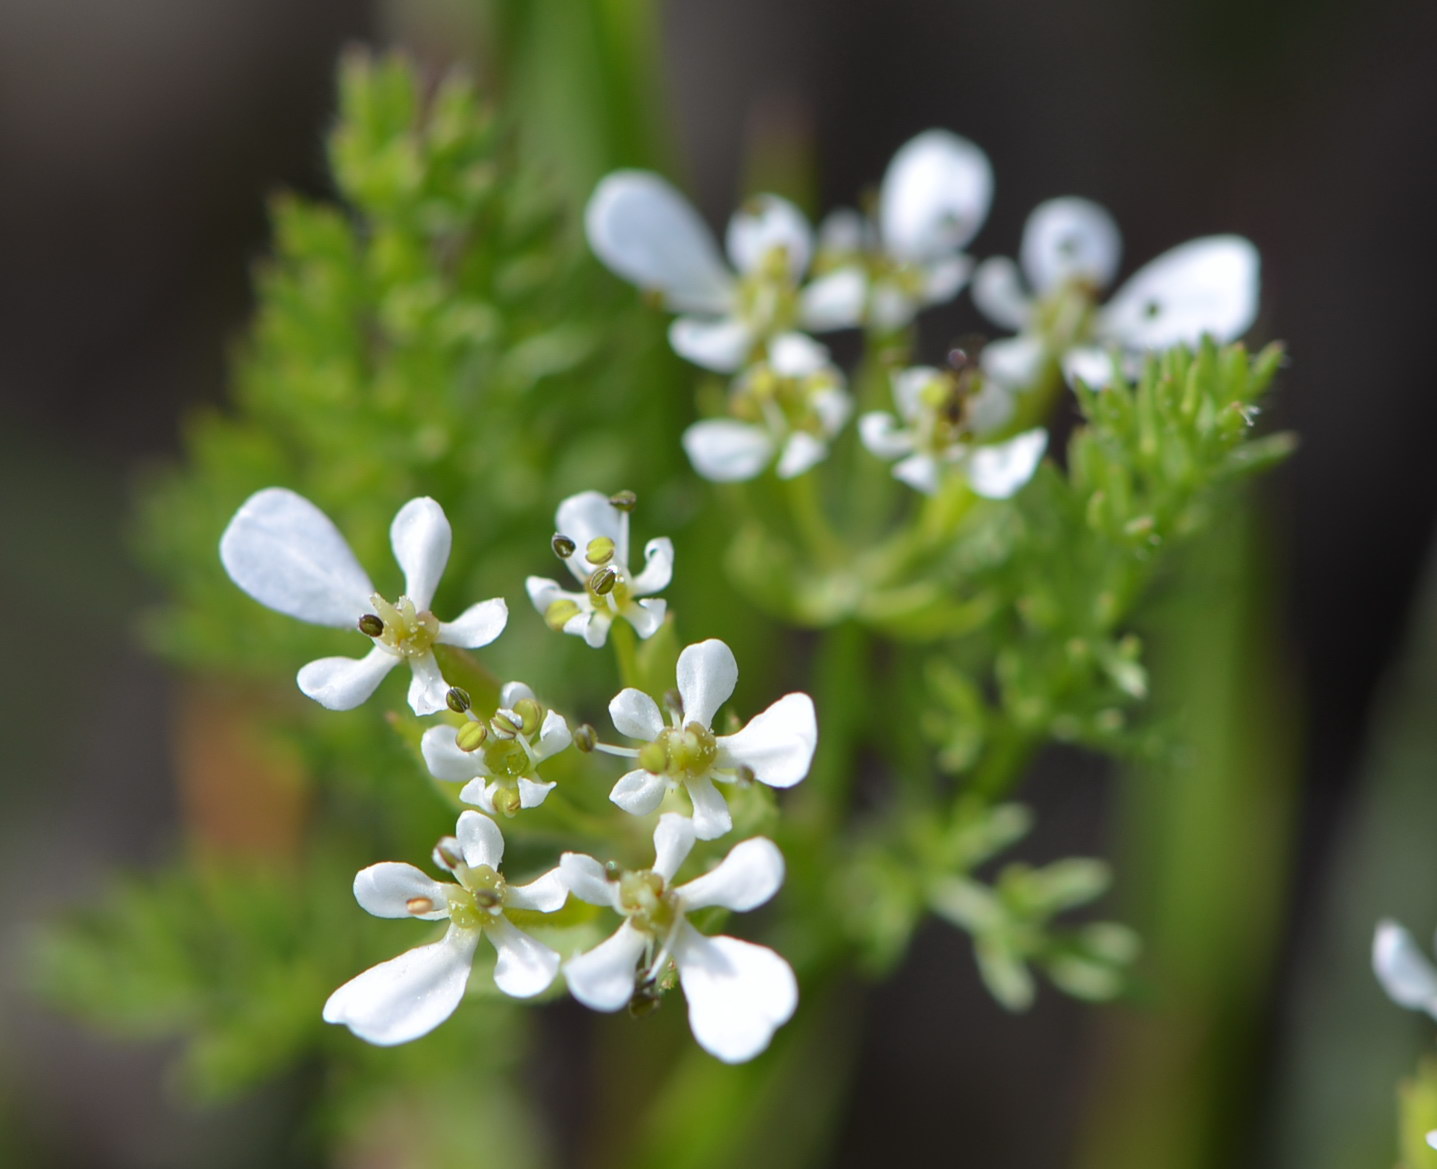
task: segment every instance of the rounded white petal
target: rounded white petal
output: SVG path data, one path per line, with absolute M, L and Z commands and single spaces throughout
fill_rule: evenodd
M 892 473 L 895 477 L 909 486 L 925 494 L 931 495 L 937 492 L 941 476 L 939 464 L 933 456 L 928 454 L 913 454 L 894 465 Z
M 542 761 L 567 748 L 572 741 L 572 733 L 564 717 L 555 710 L 550 710 L 546 712 L 534 751 L 537 760 Z
M 677 665 L 677 686 L 682 699 L 684 723 L 697 722 L 709 728 L 717 711 L 731 696 L 737 684 L 738 672 L 736 660 L 730 648 L 717 638 L 687 646 L 680 654 Z
M 493 819 L 475 811 L 464 811 L 459 816 L 456 828 L 456 834 L 465 863 L 472 868 L 486 865 L 497 870 L 501 866 L 504 850 L 502 833 Z
M 1117 273 L 1121 252 L 1121 236 L 1115 221 L 1103 207 L 1089 200 L 1078 197 L 1062 197 L 1045 201 L 1032 212 L 1025 227 L 1020 254 L 1023 271 L 1038 295 L 1045 295 L 1069 280 L 1081 280 L 1101 289 L 1110 284 Z
M 569 888 L 557 866 L 527 884 L 507 887 L 504 907 L 548 913 L 554 912 L 562 908 L 569 894 Z
M 917 366 L 895 371 L 890 377 L 890 384 L 899 415 L 911 425 L 920 421 L 926 411 L 924 400 L 925 393 L 933 382 L 947 376 L 934 367 Z
M 734 317 L 711 318 L 679 317 L 672 322 L 668 334 L 671 346 L 679 355 L 701 367 L 718 372 L 732 373 L 747 363 L 755 343 L 754 333 L 746 323 Z
M 871 230 L 865 216 L 851 208 L 839 208 L 829 213 L 821 222 L 818 229 L 818 248 L 821 253 L 837 256 L 844 256 L 866 250 L 872 243 L 870 238 Z
M 810 376 L 830 367 L 830 356 L 828 348 L 805 334 L 797 332 L 786 332 L 772 339 L 768 346 L 768 364 L 775 373 L 783 377 L 798 378 Z
M 667 789 L 667 780 L 662 776 L 639 768 L 626 773 L 617 781 L 610 794 L 610 801 L 631 814 L 641 816 L 650 814 L 660 806 Z
M 562 879 L 571 893 L 581 901 L 600 906 L 617 907 L 617 884 L 608 880 L 605 868 L 597 859 L 584 854 L 566 852 L 560 858 L 559 871 Z
M 672 576 L 674 553 L 672 541 L 665 536 L 649 540 L 644 549 L 645 566 L 629 583 L 630 595 L 640 597 L 649 596 L 663 590 L 670 583 Z
M 554 579 L 531 576 L 526 579 L 526 591 L 537 612 L 542 616 L 546 615 L 549 607 L 556 600 L 567 599 L 579 604 L 581 609 L 592 608 L 592 602 L 586 592 L 574 592 L 563 589 Z
M 880 279 L 873 284 L 867 311 L 868 324 L 882 331 L 894 331 L 902 328 L 911 322 L 922 306 L 921 298 L 908 290 L 907 286 L 891 279 Z
M 1016 262 L 1006 257 L 995 257 L 983 261 L 975 271 L 971 292 L 974 303 L 987 318 L 999 326 L 1016 331 L 1027 327 L 1032 311 L 1032 300 L 1024 288 Z
M 800 293 L 800 323 L 806 328 L 820 332 L 854 327 L 862 322 L 868 295 L 868 278 L 860 265 L 851 265 L 837 269 L 810 282 Z
M 512 997 L 528 998 L 541 993 L 552 983 L 558 971 L 561 959 L 558 952 L 523 932 L 501 915 L 487 922 L 483 932 L 496 949 L 498 956 L 494 971 L 494 981 L 499 990 Z
M 626 569 L 628 562 L 628 533 L 627 514 L 611 504 L 609 496 L 597 491 L 585 491 L 569 497 L 561 502 L 556 511 L 556 531 L 574 541 L 577 552 L 566 562 L 577 579 L 582 583 L 600 566 L 587 560 L 585 553 L 590 543 L 597 539 L 610 539 L 615 547 L 613 562 Z
M 622 614 L 642 640 L 649 638 L 662 626 L 667 609 L 667 602 L 661 599 L 643 599 L 625 607 Z
M 987 380 L 973 397 L 969 399 L 966 409 L 969 424 L 974 434 L 980 436 L 991 434 L 1006 427 L 1014 414 L 1016 406 L 1015 391 L 994 380 Z
M 696 838 L 693 821 L 675 813 L 666 813 L 660 817 L 654 831 L 655 861 L 651 870 L 662 876 L 666 882 L 671 881 L 691 851 Z
M 811 398 L 811 404 L 820 421 L 823 436 L 831 438 L 839 432 L 847 420 L 853 408 L 853 400 L 847 392 L 835 384 L 814 391 Z
M 707 873 L 679 887 L 677 891 L 687 912 L 718 905 L 737 912 L 751 911 L 769 901 L 782 885 L 785 874 L 784 860 L 777 846 L 766 838 L 758 837 L 747 840 L 735 846 L 718 866 Z
M 695 210 L 672 185 L 653 173 L 632 170 L 615 172 L 601 181 L 586 207 L 585 224 L 590 246 L 610 270 L 646 291 L 662 293 L 666 306 L 681 312 L 724 312 L 733 297 L 733 278 L 720 257 L 714 238 Z
M 580 633 L 591 648 L 601 648 L 606 642 L 608 632 L 613 620 L 613 615 L 606 610 L 595 609 L 587 613 L 581 614 L 570 620 L 564 627 L 564 633 Z
M 776 467 L 776 474 L 781 479 L 792 479 L 806 472 L 823 460 L 828 454 L 828 445 L 807 432 L 799 431 L 792 434 L 784 446 Z
M 635 988 L 637 965 L 647 946 L 648 938 L 626 921 L 613 935 L 593 949 L 570 960 L 563 968 L 570 991 L 576 999 L 591 1009 L 608 1012 L 619 1010 L 630 1002 Z
M 993 173 L 985 154 L 975 144 L 944 130 L 929 130 L 914 137 L 897 152 L 887 170 L 880 190 L 879 223 L 885 249 L 902 260 L 919 261 L 957 250 L 974 237 L 986 217 L 991 199 Z
M 337 528 L 316 505 L 287 489 L 275 487 L 256 492 L 239 509 L 226 528 L 220 542 L 220 558 L 231 579 L 251 597 L 270 608 L 303 621 L 340 627 L 353 626 L 367 611 L 374 587 Z
M 416 715 L 427 716 L 446 709 L 449 687 L 432 652 L 407 659 L 411 669 L 411 680 L 407 697 L 408 703 Z
M 297 677 L 298 687 L 307 696 L 331 710 L 350 710 L 360 705 L 372 695 L 382 680 L 400 659 L 386 649 L 376 646 L 363 658 L 328 657 L 308 663 L 299 670 Z
M 1047 431 L 1042 428 L 1035 428 L 1002 443 L 974 448 L 967 460 L 967 476 L 974 491 L 983 497 L 996 500 L 1010 498 L 1031 479 L 1041 460 L 1047 444 Z
M 905 429 L 895 416 L 886 412 L 868 412 L 859 417 L 858 426 L 860 439 L 866 449 L 879 458 L 891 460 L 910 453 L 914 450 L 915 441 L 913 433 Z
M 984 346 L 980 355 L 981 368 L 987 377 L 1010 390 L 1029 389 L 1041 371 L 1045 358 L 1045 349 L 1041 340 L 1036 336 L 1021 334 L 1017 336 L 991 342 Z
M 480 775 L 467 783 L 458 793 L 460 802 L 477 808 L 487 816 L 496 818 L 501 814 L 495 804 L 495 797 L 502 789 L 499 782 Z
M 435 881 L 413 865 L 397 862 L 382 862 L 361 870 L 354 879 L 353 890 L 358 904 L 372 915 L 384 918 L 418 917 L 424 920 L 440 920 L 449 916 L 446 885 Z M 423 913 L 412 913 L 408 903 L 418 898 L 428 899 L 436 908 Z
M 709 776 L 701 776 L 697 778 L 688 778 L 683 781 L 693 807 L 692 823 L 695 836 L 700 840 L 710 840 L 720 838 L 733 828 L 732 815 L 725 799 Z
M 494 598 L 469 606 L 454 622 L 440 622 L 437 640 L 443 644 L 471 649 L 488 645 L 496 639 L 506 627 L 508 614 L 506 601 L 502 598 Z
M 774 452 L 774 442 L 767 430 L 760 426 L 728 419 L 698 421 L 688 427 L 682 435 L 682 444 L 696 472 L 712 482 L 736 482 L 751 479 L 760 474 L 772 459 Z
M 1437 970 L 1421 951 L 1407 930 L 1389 919 L 1380 922 L 1375 933 L 1372 954 L 1374 973 L 1388 996 L 1400 1006 L 1427 1011 L 1437 1017 Z
M 772 250 L 781 249 L 793 281 L 798 281 L 807 269 L 813 246 L 812 231 L 805 216 L 789 201 L 775 195 L 760 195 L 748 200 L 732 217 L 727 228 L 726 245 L 730 260 L 739 271 L 747 274 L 759 270 Z
M 450 928 L 443 940 L 413 949 L 362 973 L 333 992 L 322 1009 L 325 1022 L 346 1024 L 355 1035 L 375 1045 L 389 1046 L 407 1042 L 427 1034 L 451 1015 L 462 1000 L 471 969 L 474 951 L 478 941 L 477 931 Z
M 489 776 L 483 761 L 483 753 L 479 751 L 465 752 L 457 744 L 457 728 L 449 725 L 437 725 L 426 730 L 421 740 L 421 753 L 430 772 L 435 778 L 448 782 L 465 782 L 477 776 Z
M 430 497 L 412 499 L 402 507 L 392 522 L 390 536 L 395 557 L 405 577 L 405 593 L 421 611 L 429 608 L 436 588 L 450 554 L 452 538 L 451 527 L 440 505 Z
M 1173 249 L 1144 266 L 1123 285 L 1099 316 L 1098 329 L 1104 338 L 1134 349 L 1160 349 L 1179 344 L 1194 344 L 1207 333 L 1221 343 L 1236 339 L 1252 324 L 1258 307 L 1259 257 L 1251 242 L 1236 236 L 1217 236 L 1194 240 Z
M 808 774 L 817 743 L 816 716 L 813 701 L 806 693 L 791 693 L 781 698 L 751 720 L 736 734 L 719 737 L 718 743 L 724 759 L 750 768 L 759 781 L 773 787 L 786 788 L 798 783 Z
M 633 688 L 625 688 L 609 703 L 609 713 L 616 728 L 620 733 L 637 740 L 652 741 L 665 729 L 665 722 L 658 706 L 648 694 Z
M 724 1062 L 737 1063 L 753 1058 L 767 1047 L 774 1031 L 791 1017 L 797 1005 L 798 990 L 793 971 L 785 960 L 768 948 L 728 937 L 705 938 L 685 922 L 679 926 L 673 952 L 688 1005 L 691 1030 L 701 1047 Z
M 973 262 L 968 256 L 944 256 L 922 265 L 922 292 L 921 297 L 923 305 L 935 305 L 945 303 L 957 295 L 973 271 Z
M 1115 373 L 1113 355 L 1099 347 L 1085 346 L 1066 351 L 1061 362 L 1065 378 L 1070 383 L 1079 380 L 1094 388 L 1101 388 L 1112 381 Z
M 520 798 L 520 808 L 529 809 L 541 806 L 549 794 L 557 785 L 553 781 L 544 782 L 521 776 L 516 781 Z

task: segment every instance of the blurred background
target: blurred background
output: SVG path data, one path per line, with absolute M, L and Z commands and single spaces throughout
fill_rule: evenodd
M 1265 261 L 1259 340 L 1284 339 L 1291 355 L 1270 422 L 1301 435 L 1301 452 L 1191 559 L 1198 586 L 1158 600 L 1178 617 L 1159 646 L 1159 707 L 1180 712 L 1197 764 L 1179 775 L 1115 775 L 1078 755 L 1051 754 L 1029 790 L 1043 826 L 1034 847 L 1112 855 L 1119 868 L 1115 909 L 1150 939 L 1145 986 L 1125 1005 L 1092 1009 L 1047 993 L 1030 1015 L 1009 1017 L 981 989 L 965 937 L 937 927 L 922 935 L 900 977 L 866 996 L 858 1076 L 829 1164 L 862 1166 L 894 1152 L 1005 1167 L 1371 1167 L 1394 1159 L 1394 1085 L 1431 1041 L 1431 1024 L 1389 1006 L 1367 970 L 1376 917 L 1396 915 L 1425 938 L 1437 920 L 1437 579 L 1428 563 L 1437 491 L 1429 438 L 1437 413 L 1427 350 L 1437 249 L 1437 75 L 1431 67 L 1437 7 L 1415 3 L 1056 0 L 658 0 L 632 4 L 637 20 L 652 12 L 656 99 L 643 108 L 670 146 L 669 167 L 716 224 L 746 192 L 776 184 L 823 211 L 878 181 L 894 148 L 930 125 L 955 129 L 986 149 L 998 176 L 994 208 L 973 252 L 1013 255 L 1029 209 L 1050 195 L 1083 194 L 1110 207 L 1125 232 L 1125 272 L 1183 239 L 1228 230 L 1254 239 Z M 171 1049 L 105 1040 L 46 1011 L 25 994 L 24 944 L 36 921 L 92 895 L 118 867 L 151 863 L 176 851 L 187 809 L 176 776 L 175 687 L 132 636 L 135 613 L 155 595 L 126 552 L 129 499 L 147 469 L 176 457 L 187 410 L 224 398 L 226 357 L 250 311 L 249 265 L 266 249 L 265 198 L 281 188 L 323 195 L 335 56 L 349 42 L 404 46 L 435 68 L 464 61 L 523 104 L 527 132 L 562 143 L 583 75 L 534 62 L 587 59 L 564 0 L 532 0 L 518 59 L 493 35 L 499 5 L 454 1 L 0 0 L 0 605 L 11 653 L 0 704 L 0 1156 L 18 1166 L 93 1169 L 309 1164 L 284 1100 L 273 1094 L 199 1112 L 182 1104 L 167 1073 Z M 622 127 L 564 155 L 575 189 L 629 156 Z M 938 344 L 983 325 L 965 298 L 929 317 L 924 335 Z

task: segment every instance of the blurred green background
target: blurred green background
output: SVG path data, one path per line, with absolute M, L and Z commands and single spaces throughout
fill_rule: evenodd
M 1191 745 L 1180 767 L 1119 776 L 1071 752 L 1046 755 L 1027 797 L 1039 808 L 1038 852 L 1098 852 L 1118 862 L 1118 909 L 1149 938 L 1145 983 L 1133 1004 L 1095 1010 L 1047 993 L 1029 1016 L 1008 1017 L 980 987 L 966 939 L 937 927 L 924 934 L 898 978 L 866 996 L 855 1079 L 823 1165 L 894 1160 L 1011 1167 L 1368 1169 L 1395 1156 L 1393 1085 L 1432 1042 L 1432 1025 L 1387 1004 L 1366 969 L 1372 922 L 1390 913 L 1425 936 L 1437 919 L 1437 854 L 1425 837 L 1437 818 L 1437 580 L 1425 568 L 1436 503 L 1426 327 L 1437 230 L 1431 5 L 1094 0 L 1078 8 L 1051 1 L 647 0 L 340 3 L 0 0 L 0 593 L 12 653 L 0 710 L 5 756 L 0 823 L 0 1155 L 16 1166 L 98 1169 L 309 1164 L 304 1125 L 280 1088 L 217 1110 L 186 1108 L 166 1071 L 172 1049 L 100 1039 L 26 998 L 21 953 L 35 922 L 93 895 L 119 866 L 155 863 L 180 849 L 171 680 L 136 647 L 133 616 L 155 594 L 125 552 L 130 493 L 149 468 L 175 456 L 184 411 L 223 398 L 225 359 L 249 311 L 248 264 L 265 249 L 264 198 L 281 187 L 322 195 L 334 59 L 347 42 L 404 46 L 432 68 L 467 62 L 556 161 L 577 198 L 610 165 L 661 161 L 718 224 L 742 194 L 772 183 L 828 208 L 878 180 L 894 147 L 933 124 L 971 136 L 994 159 L 998 193 L 975 252 L 1011 255 L 1030 207 L 1053 194 L 1080 193 L 1109 205 L 1125 230 L 1126 271 L 1182 239 L 1223 230 L 1249 235 L 1265 257 L 1261 340 L 1284 338 L 1291 350 L 1274 423 L 1300 432 L 1304 449 L 1238 516 L 1187 554 L 1188 583 L 1158 599 L 1156 701 Z M 935 346 L 983 324 L 964 298 L 925 319 L 925 339 Z M 545 1144 L 572 1152 L 565 1107 L 552 1107 Z M 557 1043 L 570 1016 L 551 1010 Z

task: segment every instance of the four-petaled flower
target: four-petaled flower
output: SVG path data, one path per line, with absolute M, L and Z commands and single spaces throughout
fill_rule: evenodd
M 1046 449 L 1047 435 L 1043 428 L 1033 429 L 1001 442 L 981 444 L 974 440 L 994 428 L 993 415 L 1004 419 L 1008 403 L 1006 391 L 987 382 L 977 393 L 967 394 L 965 379 L 931 367 L 916 367 L 896 372 L 890 379 L 899 417 L 885 412 L 869 412 L 859 419 L 859 434 L 866 448 L 882 459 L 899 459 L 893 468 L 894 476 L 919 491 L 931 495 L 939 491 L 946 473 L 953 472 L 964 478 L 975 493 L 989 499 L 1009 498 L 1031 479 Z
M 629 575 L 629 503 L 622 505 L 594 490 L 566 498 L 557 508 L 555 546 L 567 548 L 564 563 L 583 587 L 583 592 L 565 591 L 553 579 L 530 576 L 525 584 L 532 602 L 552 628 L 583 637 L 591 647 L 603 646 L 614 618 L 622 617 L 631 624 L 641 638 L 648 638 L 662 626 L 667 604 L 661 599 L 647 599 L 667 586 L 672 576 L 673 546 L 667 537 L 651 539 L 644 548 L 645 568 L 636 576 Z
M 1258 307 L 1259 257 L 1250 241 L 1235 235 L 1206 236 L 1175 247 L 1142 267 L 1100 308 L 1095 307 L 1097 295 L 1113 281 L 1119 266 L 1121 238 L 1116 224 L 1102 207 L 1083 198 L 1067 197 L 1046 201 L 1034 210 L 1024 228 L 1019 264 L 1005 257 L 986 259 L 975 274 L 972 292 L 975 303 L 993 322 L 1019 332 L 1017 337 L 991 343 L 983 352 L 986 370 L 1013 388 L 1029 383 L 1049 354 L 1060 360 L 1067 375 L 1100 386 L 1112 380 L 1112 349 L 1129 365 L 1141 353 L 1196 343 L 1206 334 L 1221 343 L 1237 339 L 1252 325 Z
M 788 201 L 768 194 L 750 199 L 730 220 L 725 241 L 733 269 L 722 260 L 712 234 L 692 206 L 667 181 L 648 171 L 623 170 L 604 177 L 586 207 L 586 229 L 591 248 L 612 271 L 660 300 L 662 306 L 683 314 L 672 323 L 669 335 L 674 350 L 695 364 L 720 372 L 733 372 L 762 356 L 765 348 L 805 323 L 798 291 L 812 252 L 812 232 L 803 215 Z
M 654 833 L 656 859 L 651 869 L 623 872 L 611 880 L 604 866 L 590 856 L 565 852 L 559 866 L 564 880 L 576 898 L 618 911 L 626 920 L 609 939 L 563 966 L 570 991 L 580 1002 L 599 1011 L 612 1011 L 656 995 L 670 960 L 677 968 L 694 1037 L 703 1048 L 726 1063 L 750 1060 L 766 1048 L 774 1031 L 791 1017 L 797 1003 L 797 984 L 790 965 L 772 949 L 726 936 L 706 937 L 686 921 L 688 913 L 714 905 L 742 913 L 768 902 L 783 882 L 785 862 L 775 844 L 759 837 L 739 843 L 708 873 L 676 887 L 671 883 L 696 840 L 692 823 L 679 815 L 662 815 Z
M 498 953 L 493 977 L 498 989 L 511 996 L 525 999 L 543 992 L 554 981 L 561 956 L 517 927 L 507 915 L 515 910 L 551 913 L 563 907 L 568 890 L 557 868 L 524 886 L 510 886 L 499 872 L 505 843 L 495 822 L 478 812 L 467 811 L 459 815 L 455 837 L 442 839 L 434 852 L 435 863 L 452 873 L 457 883 L 437 882 L 412 865 L 394 862 L 375 864 L 359 872 L 354 881 L 355 898 L 364 909 L 378 917 L 450 921 L 443 939 L 416 948 L 361 973 L 334 992 L 323 1007 L 325 1021 L 345 1024 L 360 1038 L 385 1047 L 424 1036 L 449 1017 L 463 998 L 480 938 L 486 937 Z
M 378 594 L 339 530 L 314 504 L 286 488 L 272 487 L 257 492 L 244 503 L 224 531 L 219 550 L 226 571 L 240 588 L 265 606 L 310 623 L 358 629 L 374 642 L 365 658 L 330 657 L 308 663 L 297 674 L 303 693 L 331 710 L 349 710 L 366 701 L 392 667 L 405 660 L 413 672 L 407 700 L 416 714 L 428 715 L 445 708 L 447 687 L 431 647 L 436 643 L 466 648 L 486 646 L 502 633 L 508 616 L 504 599 L 496 598 L 471 605 L 453 622 L 440 622 L 428 609 L 451 550 L 451 528 L 440 505 L 428 497 L 411 500 L 397 513 L 390 530 L 392 548 L 405 577 L 404 593 L 391 603 Z
M 795 334 L 777 339 L 770 347 L 767 359 L 751 364 L 736 378 L 730 391 L 729 408 L 734 417 L 697 421 L 684 432 L 682 443 L 695 469 L 710 481 L 727 482 L 751 479 L 776 460 L 777 477 L 788 480 L 804 473 L 828 455 L 829 444 L 850 416 L 851 401 L 838 370 L 829 362 L 826 349 L 805 337 Z
M 555 784 L 538 776 L 538 764 L 568 747 L 573 740 L 566 720 L 555 710 L 545 711 L 526 684 L 510 681 L 501 690 L 500 707 L 487 722 L 471 715 L 463 726 L 442 725 L 427 729 L 420 746 L 430 773 L 440 780 L 466 783 L 459 798 L 491 815 L 513 815 L 519 810 L 540 806 Z
M 713 639 L 685 647 L 677 662 L 678 702 L 667 725 L 655 700 L 638 689 L 625 688 L 610 703 L 609 710 L 615 727 L 623 734 L 644 743 L 639 749 L 599 745 L 599 750 L 634 758 L 639 766 L 621 777 L 611 792 L 611 801 L 632 814 L 643 815 L 656 811 L 668 791 L 683 787 L 692 802 L 694 827 L 699 839 L 709 840 L 725 834 L 733 826 L 730 809 L 713 781 L 734 782 L 743 774 L 775 788 L 788 788 L 807 776 L 818 738 L 812 698 L 800 692 L 782 697 L 732 735 L 715 735 L 711 728 L 716 711 L 733 694 L 738 674 L 735 656 L 725 643 Z
M 983 225 L 991 202 L 992 172 L 985 154 L 974 143 L 944 130 L 929 130 L 908 141 L 895 155 L 884 175 L 874 221 L 850 209 L 833 212 L 820 227 L 815 277 L 803 293 L 803 316 L 809 328 L 821 331 L 865 323 L 886 331 L 904 326 L 924 307 L 948 301 L 960 291 L 974 264 L 962 250 Z

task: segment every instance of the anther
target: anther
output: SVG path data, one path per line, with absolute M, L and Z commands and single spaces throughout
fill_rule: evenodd
M 637 985 L 628 1005 L 628 1010 L 631 1017 L 640 1018 L 653 1013 L 660 1006 L 661 997 L 654 980 L 648 979 Z
M 515 703 L 514 712 L 519 717 L 520 729 L 530 732 L 536 731 L 540 726 L 544 713 L 543 709 L 535 699 L 529 698 L 524 698 Z
M 566 560 L 573 555 L 576 550 L 576 544 L 571 538 L 559 533 L 555 533 L 551 541 L 551 546 L 556 556 L 562 560 Z
M 435 908 L 433 900 L 427 897 L 419 896 L 406 900 L 406 908 L 409 913 L 416 916 L 431 912 Z
M 490 889 L 473 890 L 472 895 L 476 905 L 481 908 L 488 909 L 498 906 L 502 901 L 502 897 L 497 891 Z
M 524 720 L 516 711 L 497 711 L 491 722 L 491 728 L 496 735 L 502 738 L 512 738 L 525 728 Z
M 358 628 L 360 632 L 372 638 L 381 636 L 384 631 L 384 622 L 375 614 L 364 614 L 358 621 Z
M 436 844 L 433 855 L 437 864 L 452 871 L 465 864 L 460 843 L 455 837 L 447 836 L 440 839 Z
M 611 882 L 615 882 L 619 880 L 622 874 L 622 869 L 618 862 L 613 860 L 609 860 L 604 864 L 605 880 Z
M 599 566 L 607 564 L 613 559 L 616 549 L 615 543 L 610 537 L 598 537 L 591 540 L 588 544 L 585 551 L 585 558 L 592 564 Z
M 462 688 L 456 686 L 449 689 L 446 695 L 446 703 L 449 709 L 457 713 L 465 713 L 471 708 L 472 704 L 471 698 L 468 692 Z
M 637 496 L 632 490 L 623 490 L 611 496 L 609 500 L 610 505 L 623 512 L 631 512 L 637 504 Z
M 479 749 L 486 742 L 489 732 L 487 725 L 480 721 L 469 721 L 459 728 L 456 734 L 456 745 L 465 752 L 471 752 Z
M 573 600 L 566 598 L 559 598 L 550 603 L 545 612 L 544 617 L 545 622 L 552 630 L 561 632 L 569 621 L 582 612 L 581 607 Z
M 612 592 L 618 580 L 618 573 L 614 568 L 608 566 L 597 569 L 588 579 L 588 587 L 596 596 L 605 596 Z
M 595 729 L 588 723 L 579 725 L 572 730 L 572 741 L 579 750 L 586 753 L 592 752 L 597 744 L 597 737 Z
M 682 718 L 684 711 L 684 704 L 682 694 L 674 687 L 665 692 L 663 698 L 664 706 L 676 715 Z

